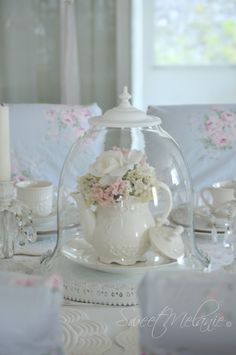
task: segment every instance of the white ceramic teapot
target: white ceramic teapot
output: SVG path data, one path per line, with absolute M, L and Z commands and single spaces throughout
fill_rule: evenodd
M 143 256 L 150 247 L 150 244 L 148 232 L 150 228 L 155 226 L 156 223 L 150 210 L 148 202 L 139 202 L 132 198 L 119 202 L 113 205 L 107 206 L 98 205 L 96 209 L 86 206 L 84 199 L 81 193 L 73 193 L 72 195 L 76 200 L 79 208 L 81 225 L 85 238 L 94 248 L 99 259 L 103 262 L 108 264 L 114 262 L 123 265 L 130 265 L 134 264 L 138 261 L 143 260 Z M 165 209 L 158 217 L 158 225 L 162 225 L 166 220 L 172 208 L 172 198 L 171 193 L 167 185 L 159 181 L 159 188 L 165 196 Z

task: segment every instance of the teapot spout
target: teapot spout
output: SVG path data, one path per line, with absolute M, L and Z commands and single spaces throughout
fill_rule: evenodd
M 95 229 L 96 221 L 96 217 L 95 212 L 93 212 L 90 208 L 86 206 L 84 199 L 81 193 L 72 193 L 71 195 L 76 201 L 78 208 L 79 208 L 80 222 L 86 241 L 92 245 L 93 245 L 93 237 Z

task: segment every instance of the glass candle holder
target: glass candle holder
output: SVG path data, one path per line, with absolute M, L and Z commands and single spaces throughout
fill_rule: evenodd
M 32 214 L 30 209 L 26 205 L 19 201 L 14 198 L 14 185 L 13 181 L 0 181 L 0 259 L 10 258 L 14 256 L 16 245 L 23 245 L 28 242 L 32 242 L 37 239 L 37 235 L 33 227 L 32 220 Z

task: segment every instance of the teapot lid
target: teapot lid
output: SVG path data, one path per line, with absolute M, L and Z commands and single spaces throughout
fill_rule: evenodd
M 90 119 L 90 121 L 93 125 L 107 127 L 117 127 L 121 128 L 130 127 L 149 127 L 156 126 L 162 123 L 160 117 L 146 115 L 146 113 L 132 106 L 129 101 L 131 97 L 126 86 L 125 86 L 122 93 L 119 97 L 121 100 L 120 104 L 116 107 L 105 112 L 103 116 L 95 117 Z
M 151 243 L 152 249 L 156 252 L 165 257 L 176 260 L 180 257 L 184 255 L 184 246 L 183 241 L 181 235 L 184 230 L 182 226 L 178 226 L 175 228 L 168 226 L 159 226 L 157 227 L 153 227 L 149 229 L 149 235 Z

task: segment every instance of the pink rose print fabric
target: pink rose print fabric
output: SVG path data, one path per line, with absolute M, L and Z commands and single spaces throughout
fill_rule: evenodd
M 15 153 L 17 152 L 12 152 L 11 155 L 11 163 L 12 179 L 16 182 L 33 179 L 34 172 L 36 169 L 36 162 L 33 160 L 29 162 L 28 161 L 28 165 L 25 165 L 24 159 L 20 158 L 22 157 Z
M 84 135 L 85 131 L 87 131 L 89 127 L 89 118 L 93 116 L 93 112 L 91 108 L 87 107 L 82 107 L 74 106 L 76 107 L 62 106 L 55 106 L 46 111 L 46 120 L 48 124 L 48 128 L 46 134 L 46 139 L 50 139 L 58 142 L 62 139 L 73 141 L 80 137 Z
M 231 111 L 225 111 L 219 107 L 213 107 L 210 113 L 204 115 L 204 119 L 200 121 L 198 117 L 192 120 L 192 129 L 198 132 L 199 139 L 202 143 L 207 151 L 212 155 L 220 150 L 236 150 L 236 113 Z
M 236 180 L 236 123 L 236 104 L 219 104 L 215 105 L 206 105 L 150 106 L 148 112 L 149 114 L 159 116 L 162 121 L 162 126 L 174 139 L 179 145 L 189 169 L 193 184 L 194 190 L 198 191 L 202 188 L 217 182 L 228 180 Z
M 90 127 L 89 120 L 91 117 L 101 115 L 101 110 L 96 103 L 86 106 L 76 106 L 48 104 L 10 104 L 11 147 L 12 179 L 18 181 L 29 179 L 36 179 L 51 180 L 57 187 L 62 166 L 70 148 L 77 138 L 83 137 Z

